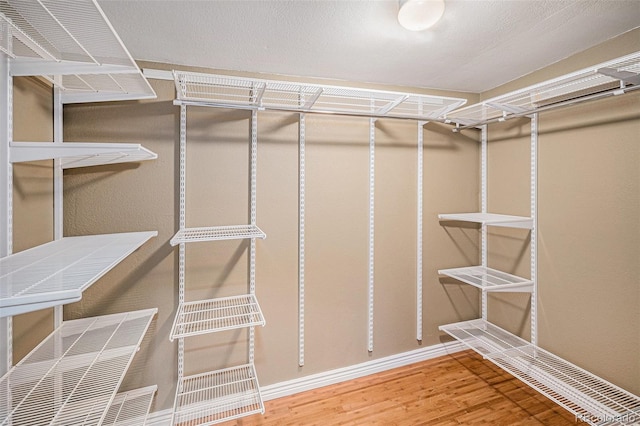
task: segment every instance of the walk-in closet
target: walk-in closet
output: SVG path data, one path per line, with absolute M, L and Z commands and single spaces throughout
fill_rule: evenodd
M 451 424 L 640 425 L 640 79 L 640 2 L 629 0 L 500 1 L 496 0 L 258 1 L 0 0 L 0 426 L 72 425 L 139 426 L 373 424 Z

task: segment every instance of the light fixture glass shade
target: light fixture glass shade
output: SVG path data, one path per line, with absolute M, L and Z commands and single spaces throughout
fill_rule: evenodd
M 443 15 L 445 7 L 444 0 L 400 0 L 400 8 L 398 14 L 398 19 L 401 25 L 405 28 L 412 31 L 422 31 L 434 25 Z

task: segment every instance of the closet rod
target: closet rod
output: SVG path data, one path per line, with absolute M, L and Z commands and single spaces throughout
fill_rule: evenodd
M 224 108 L 250 110 L 266 111 L 267 110 L 274 111 L 300 113 L 315 113 L 327 115 L 362 117 L 377 119 L 394 119 L 420 121 L 431 121 L 450 124 L 452 120 L 447 120 L 443 118 L 419 117 L 395 115 L 391 116 L 372 113 L 364 113 L 346 112 L 327 110 L 291 108 L 283 107 L 267 107 L 240 105 L 228 103 L 220 103 L 201 101 L 192 101 L 174 100 L 174 105 L 183 105 Z
M 617 96 L 626 94 L 640 88 L 640 85 L 635 86 L 625 87 L 627 88 L 616 88 L 586 96 L 572 99 L 533 109 L 517 113 L 514 113 L 500 117 L 486 120 L 471 124 L 456 127 L 451 131 L 458 132 L 465 129 L 476 128 L 476 129 L 485 124 L 493 123 L 531 115 L 537 113 L 553 110 L 558 108 L 570 106 L 589 101 L 595 100 L 613 95 Z

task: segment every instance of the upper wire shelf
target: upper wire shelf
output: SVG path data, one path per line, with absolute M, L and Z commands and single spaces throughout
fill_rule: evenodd
M 609 95 L 615 95 L 640 88 L 640 51 L 553 79 L 483 101 L 454 111 L 447 116 L 449 120 L 464 127 L 475 127 L 490 121 L 501 120 L 528 115 L 546 109 Z
M 0 317 L 9 316 L 73 302 L 81 298 L 82 292 L 134 251 L 151 238 L 157 235 L 156 231 L 123 233 L 70 237 L 65 237 L 0 259 Z
M 141 72 L 95 0 L 0 0 L 0 51 L 12 57 L 10 71 L 13 76 L 43 76 L 61 88 L 61 99 L 63 103 L 89 102 L 132 99 L 155 98 L 155 93 Z
M 592 425 L 636 425 L 640 414 L 640 397 L 624 390 L 549 352 L 482 319 L 468 321 L 441 326 L 440 330 L 444 331 L 468 347 L 479 353 L 484 357 L 576 415 L 576 417 Z
M 66 321 L 0 379 L 0 425 L 25 426 L 63 425 L 80 424 L 88 426 L 101 424 L 129 366 L 157 310 L 152 309 Z
M 177 103 L 181 103 L 233 108 L 276 110 L 299 112 L 314 112 L 361 116 L 403 118 L 431 121 L 436 120 L 443 121 L 447 113 L 465 104 L 466 100 L 462 99 L 421 94 L 364 89 L 334 86 L 248 78 L 181 71 L 173 71 L 177 94 Z

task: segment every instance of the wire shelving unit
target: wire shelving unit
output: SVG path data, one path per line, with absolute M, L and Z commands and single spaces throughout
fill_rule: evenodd
M 640 88 L 640 51 L 632 54 L 491 99 L 450 113 L 447 118 L 457 125 L 454 131 L 479 127 L 481 131 L 481 213 L 439 214 L 440 221 L 459 221 L 481 223 L 481 249 L 482 265 L 444 270 L 439 272 L 481 289 L 482 318 L 443 326 L 440 329 L 571 412 L 580 420 L 593 425 L 636 425 L 640 414 L 640 398 L 539 347 L 537 341 L 537 165 L 538 113 L 544 111 L 614 95 L 621 95 Z M 531 120 L 530 209 L 530 217 L 491 214 L 487 213 L 487 124 L 524 116 Z M 525 279 L 488 268 L 487 226 L 530 229 L 531 279 Z M 492 291 L 531 292 L 531 342 L 527 341 L 489 322 L 487 318 L 487 293 Z
M 100 425 L 103 420 L 129 366 L 157 310 L 146 310 L 66 321 L 0 379 L 0 424 L 16 426 L 59 425 L 79 424 L 88 425 Z
M 2 0 L 0 4 L 0 25 L 3 29 L 0 41 L 0 51 L 12 58 L 11 72 L 13 76 L 43 76 L 61 88 L 62 102 L 69 103 L 154 98 L 155 94 L 98 5 L 94 0 L 68 1 L 63 2 L 54 0 L 26 1 Z
M 152 237 L 157 235 L 156 231 L 71 237 L 62 238 L 0 259 L 0 316 L 10 316 L 80 300 L 83 291 Z
M 183 390 L 176 394 L 174 424 L 184 426 L 209 425 L 235 419 L 249 415 L 264 412 L 264 407 L 253 363 L 206 373 L 183 377 L 177 386 Z
M 171 245 L 174 246 L 183 243 L 214 241 L 258 238 L 262 239 L 266 238 L 266 234 L 259 228 L 255 225 L 231 225 L 227 226 L 200 227 L 194 228 L 184 228 L 178 231 L 170 241 Z
M 0 133 L 4 142 L 0 148 L 1 173 L 0 178 L 0 262 L 3 268 L 0 276 L 0 425 L 57 425 L 142 424 L 156 387 L 114 395 L 157 309 L 63 322 L 62 305 L 79 300 L 83 291 L 157 233 L 153 231 L 63 238 L 62 169 L 155 159 L 156 154 L 137 144 L 107 143 L 63 143 L 62 116 L 63 104 L 74 103 L 155 98 L 155 93 L 133 60 L 95 0 L 60 1 L 56 0 L 0 0 Z M 54 213 L 54 237 L 55 241 L 12 255 L 12 168 L 14 163 L 53 159 Z M 13 77 L 34 76 L 50 82 L 53 87 L 53 142 L 13 142 Z M 13 367 L 12 343 L 12 315 L 53 306 L 55 331 L 18 364 Z
M 170 337 L 172 341 L 177 338 L 181 338 L 209 333 L 256 326 L 265 326 L 265 321 L 256 297 L 252 294 L 188 302 L 179 305 L 179 310 L 175 318 Z
M 373 351 L 374 301 L 374 198 L 375 120 L 379 118 L 390 118 L 416 120 L 418 127 L 418 145 L 419 157 L 418 166 L 421 174 L 422 166 L 421 157 L 423 146 L 422 128 L 427 121 L 445 122 L 449 112 L 465 104 L 467 100 L 413 93 L 386 91 L 282 81 L 258 79 L 180 71 L 175 71 L 169 76 L 167 72 L 146 69 L 145 74 L 151 77 L 174 80 L 177 94 L 174 103 L 184 109 L 188 106 L 196 106 L 251 110 L 254 125 L 257 118 L 257 111 L 270 110 L 297 113 L 299 118 L 299 205 L 298 308 L 298 366 L 304 366 L 305 294 L 304 285 L 305 268 L 304 264 L 305 178 L 305 117 L 307 113 L 313 113 L 364 117 L 369 119 L 369 251 L 367 350 Z M 419 237 L 417 241 L 418 256 L 417 283 L 416 339 L 422 340 L 422 300 L 421 265 L 422 241 Z M 198 238 L 190 238 L 186 235 L 188 231 L 181 219 L 180 230 L 172 241 L 172 245 L 201 240 L 206 241 L 225 238 L 209 235 Z M 254 229 L 254 233 L 247 232 L 230 238 L 251 238 L 253 247 L 256 238 L 265 238 L 259 229 Z M 418 207 L 418 230 L 422 229 L 422 202 Z M 186 131 L 186 118 L 181 120 L 181 139 Z M 422 177 L 419 173 L 418 197 L 421 201 L 420 185 Z M 212 228 L 200 228 L 199 232 L 206 233 Z M 181 211 L 185 205 L 181 190 Z M 179 319 L 175 321 L 174 333 L 178 329 Z M 252 169 L 252 187 L 256 175 Z M 252 144 L 255 139 L 255 131 L 252 131 Z M 185 185 L 181 176 L 181 187 Z
M 257 151 L 258 145 L 257 110 L 251 111 L 250 124 L 250 192 L 249 196 L 250 214 L 249 224 L 188 228 L 186 224 L 187 105 L 212 106 L 198 101 L 188 104 L 175 101 L 180 107 L 180 208 L 179 229 L 170 242 L 173 246 L 179 246 L 179 305 L 170 336 L 171 340 L 178 339 L 178 381 L 173 413 L 172 424 L 179 425 L 212 424 L 264 411 L 254 365 L 255 327 L 264 325 L 265 321 L 255 294 L 256 240 L 266 238 L 265 234 L 257 225 Z M 248 294 L 205 300 L 186 302 L 186 243 L 233 240 L 249 239 Z M 185 352 L 183 339 L 187 337 L 230 330 L 244 328 L 248 330 L 248 362 L 243 365 L 186 377 L 184 373 Z M 174 73 L 179 99 L 185 84 L 178 81 L 178 73 Z

